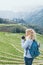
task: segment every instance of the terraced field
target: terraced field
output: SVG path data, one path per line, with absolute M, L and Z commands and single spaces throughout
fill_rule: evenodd
M 21 36 L 25 34 L 20 33 L 16 34 L 18 33 L 10 33 L 4 32 L 0 32 L 0 65 L 24 65 L 23 53 L 23 49 L 21 47 Z M 37 34 L 37 39 L 39 43 L 40 41 L 40 51 L 41 53 L 39 57 L 34 60 L 33 65 L 43 65 L 43 35 Z

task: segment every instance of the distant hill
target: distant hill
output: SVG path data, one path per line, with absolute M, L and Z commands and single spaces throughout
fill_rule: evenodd
M 31 28 L 35 29 L 38 33 L 43 34 L 43 6 L 41 9 L 40 7 L 36 9 L 31 11 L 31 12 L 26 11 L 28 12 L 17 12 L 5 11 L 0 11 L 0 24 L 4 24 L 2 23 L 9 24 L 16 24 L 14 23 L 18 24 L 22 24 L 29 28 Z
M 34 11 L 27 15 L 26 16 L 24 19 L 27 23 L 28 27 L 35 29 L 38 33 L 42 33 L 43 35 L 43 8 L 38 8 L 38 9 Z
M 0 18 L 0 24 L 26 24 L 26 23 L 23 19 L 19 19 L 15 18 L 11 20 L 2 18 Z
M 30 12 L 27 11 L 27 12 L 12 12 L 12 11 L 0 11 L 0 18 L 6 18 L 6 19 L 15 20 L 16 19 L 17 21 L 16 22 L 20 21 L 22 24 L 23 22 L 25 23 L 25 22 L 29 24 L 33 24 L 33 25 L 41 26 L 43 28 L 43 7 L 40 8 L 40 7 L 35 10 L 33 10 Z M 23 22 L 20 19 L 23 19 Z M 24 22 L 24 21 L 26 21 Z
M 27 14 L 29 15 L 24 18 L 27 23 L 39 26 L 43 28 L 43 8 L 41 9 L 39 9 L 35 11 L 30 13 L 31 14 Z
M 23 26 L 19 24 L 0 24 L 0 32 L 7 32 L 18 33 L 24 33 L 27 27 Z

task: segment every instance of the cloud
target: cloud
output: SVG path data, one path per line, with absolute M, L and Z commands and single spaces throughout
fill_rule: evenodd
M 43 0 L 0 0 L 0 10 L 6 10 L 17 11 L 21 11 L 30 9 L 35 8 L 39 6 L 43 6 Z

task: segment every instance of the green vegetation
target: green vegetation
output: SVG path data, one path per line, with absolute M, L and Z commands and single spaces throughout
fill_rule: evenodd
M 24 27 L 27 27 L 27 28 L 33 28 L 37 33 L 39 33 L 39 34 L 43 34 L 43 21 L 42 20 L 43 20 L 42 16 L 41 19 L 40 18 L 39 19 L 37 19 L 37 14 L 36 15 L 33 15 L 31 14 L 32 16 L 26 17 L 24 20 L 23 19 L 17 19 L 17 18 L 13 20 L 9 20 L 9 19 L 3 19 L 3 18 L 0 18 L 0 31 L 7 31 L 7 32 L 13 32 L 14 33 L 16 32 L 19 33 L 19 32 L 21 33 L 24 32 Z M 26 19 L 26 21 L 25 20 Z M 18 25 L 18 24 L 20 24 Z M 12 25 L 14 25 L 12 26 Z M 39 17 L 39 16 L 38 16 Z M 34 18 L 35 17 L 35 18 Z M 26 18 L 27 18 L 27 19 Z M 2 27 L 3 26 L 3 27 Z M 22 26 L 23 26 L 23 27 Z
M 0 31 L 3 32 L 7 32 L 18 33 L 24 33 L 26 28 L 27 27 L 20 25 L 22 24 L 0 24 Z
M 24 65 L 23 54 L 23 50 L 21 46 L 21 36 L 25 34 L 21 33 L 12 33 L 4 32 L 0 32 L 0 64 L 7 65 L 5 64 L 9 64 L 13 65 L 11 64 L 18 65 Z M 40 44 L 41 45 L 40 50 L 41 53 L 39 57 L 34 60 L 33 65 L 43 65 L 43 35 L 37 34 L 37 39 Z

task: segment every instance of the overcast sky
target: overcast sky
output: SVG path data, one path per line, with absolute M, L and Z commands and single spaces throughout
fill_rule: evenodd
M 0 0 L 0 10 L 6 10 L 10 11 L 8 10 L 17 12 L 20 11 L 25 11 L 33 9 L 38 7 L 43 6 L 43 0 Z

